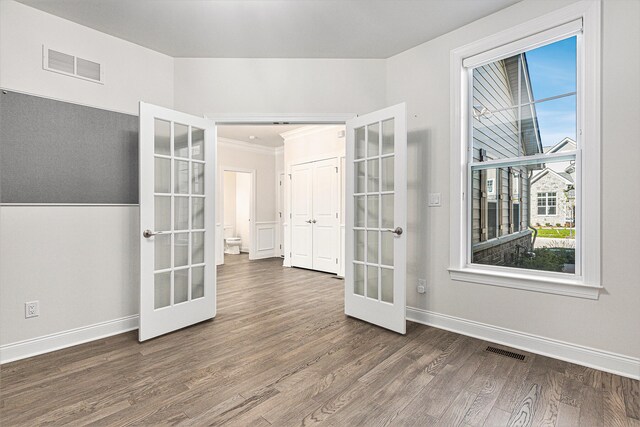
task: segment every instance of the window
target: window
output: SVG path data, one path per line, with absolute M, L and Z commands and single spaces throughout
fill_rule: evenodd
M 537 193 L 537 205 L 538 215 L 551 216 L 555 216 L 556 212 L 557 200 L 555 192 L 547 192 L 545 193 Z
M 600 113 L 599 84 L 600 4 L 583 1 L 452 51 L 452 177 L 451 277 L 458 280 L 593 298 L 597 298 L 600 287 L 599 226 L 582 228 L 584 223 L 599 224 L 600 151 L 599 128 Z

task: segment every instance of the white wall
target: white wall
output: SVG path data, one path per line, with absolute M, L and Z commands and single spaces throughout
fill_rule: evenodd
M 244 252 L 248 252 L 250 247 L 250 234 L 249 230 L 251 226 L 250 221 L 251 178 L 251 174 L 239 172 L 235 174 L 236 182 L 235 194 L 236 208 L 235 216 L 236 230 L 236 235 L 241 238 L 241 250 Z
M 636 217 L 640 207 L 640 186 L 640 149 L 634 142 L 640 133 L 640 109 L 636 100 L 640 94 L 640 67 L 638 55 L 630 53 L 640 51 L 640 2 L 604 0 L 603 15 L 603 213 L 602 281 L 606 289 L 598 301 L 453 281 L 449 279 L 449 179 L 450 125 L 449 60 L 450 50 L 570 3 L 566 1 L 526 0 L 509 8 L 391 58 L 387 61 L 387 102 L 391 104 L 406 101 L 408 108 L 409 150 L 409 186 L 408 237 L 410 257 L 407 296 L 408 305 L 438 313 L 571 343 L 635 357 L 640 356 L 640 312 L 637 305 L 640 300 L 640 244 L 640 229 Z M 442 192 L 442 208 L 427 208 L 426 198 L 428 192 Z M 427 294 L 416 293 L 417 277 L 427 278 Z
M 236 236 L 236 173 L 234 172 L 225 171 L 223 183 L 224 189 L 223 188 L 224 207 L 223 224 L 225 231 L 225 238 L 228 231 L 230 236 Z
M 173 107 L 174 83 L 174 62 L 173 58 L 46 13 L 14 1 L 2 1 L 0 7 L 0 87 L 8 89 L 116 111 L 138 115 L 138 101 L 143 101 L 167 107 Z M 42 45 L 53 49 L 99 62 L 105 66 L 105 84 L 99 84 L 44 70 L 42 62 Z
M 105 322 L 112 322 L 138 314 L 139 282 L 138 249 L 139 223 L 137 206 L 79 206 L 75 207 L 41 206 L 3 207 L 0 211 L 0 345 L 11 343 Z M 171 107 L 173 102 L 173 59 L 167 56 L 48 14 L 13 1 L 0 1 L 0 84 L 1 88 L 137 115 L 140 100 Z M 105 85 L 98 84 L 42 70 L 42 44 L 67 52 L 104 62 L 106 72 Z M 24 319 L 24 302 L 40 300 L 40 318 Z
M 224 142 L 218 145 L 218 167 L 220 171 L 224 168 L 254 170 L 256 171 L 256 222 L 275 221 L 276 217 L 276 189 L 275 158 L 274 151 L 269 149 L 261 150 L 255 150 L 247 149 L 242 146 Z M 220 222 L 222 211 L 218 210 L 216 222 Z M 217 208 L 220 209 L 220 203 Z
M 175 58 L 175 107 L 179 110 L 199 115 L 205 114 L 209 117 L 266 113 L 274 114 L 299 113 L 362 113 L 384 107 L 385 60 L 313 59 L 237 59 Z
M 1 238 L 0 243 L 0 345 L 11 343 L 138 314 L 139 288 L 139 219 L 137 206 L 113 206 L 106 207 L 76 206 L 16 207 L 0 207 Z M 40 317 L 24 319 L 24 302 L 36 300 L 40 302 Z

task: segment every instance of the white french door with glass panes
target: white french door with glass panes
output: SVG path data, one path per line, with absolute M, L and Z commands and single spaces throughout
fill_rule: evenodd
M 346 173 L 346 223 L 345 314 L 355 317 L 402 334 L 406 332 L 406 256 L 407 160 L 406 107 L 404 103 L 355 118 L 347 122 Z
M 140 312 L 139 340 L 143 341 L 214 317 L 216 313 L 216 278 L 214 244 L 216 131 L 215 122 L 168 109 L 140 102 L 139 166 L 140 196 Z

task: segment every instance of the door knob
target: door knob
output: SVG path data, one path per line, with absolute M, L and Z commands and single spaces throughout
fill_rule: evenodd
M 400 227 L 396 227 L 395 229 L 384 229 L 383 231 L 394 233 L 397 237 L 398 236 L 402 235 L 403 231 L 404 230 Z
M 314 218 L 311 222 L 311 223 L 315 224 L 317 222 Z
M 143 237 L 148 238 L 152 237 L 152 236 L 161 234 L 165 234 L 165 232 L 155 232 L 148 229 L 147 229 L 143 231 Z
M 309 223 L 310 223 L 311 225 L 312 221 L 313 220 L 308 220 L 304 222 Z

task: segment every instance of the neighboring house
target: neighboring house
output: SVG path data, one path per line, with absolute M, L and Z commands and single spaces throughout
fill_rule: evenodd
M 543 152 L 530 82 L 525 53 L 474 69 L 473 96 L 473 155 L 476 162 L 539 154 Z M 517 256 L 532 249 L 532 232 L 529 228 L 530 196 L 530 178 L 532 171 L 538 171 L 539 165 L 528 166 L 493 168 L 473 172 L 472 205 L 472 226 L 473 262 L 497 265 L 511 264 Z
M 531 179 L 531 208 L 530 221 L 533 226 L 557 225 L 575 227 L 575 164 L 571 161 L 545 163 L 545 168 L 533 175 Z M 576 142 L 570 138 L 565 138 L 559 143 L 545 151 L 546 154 L 576 150 Z

